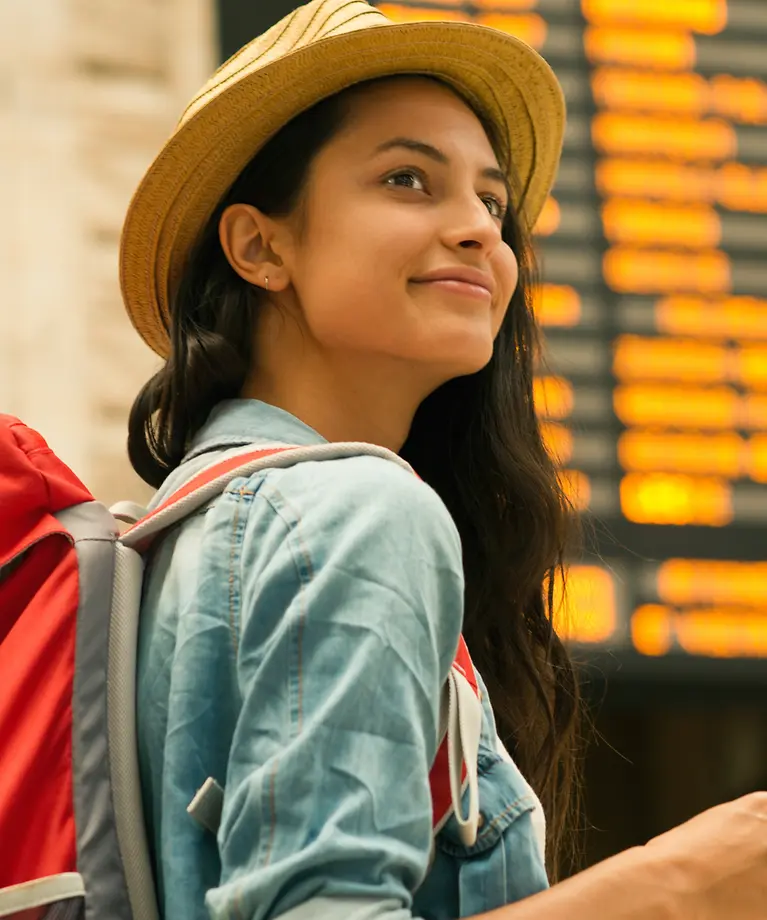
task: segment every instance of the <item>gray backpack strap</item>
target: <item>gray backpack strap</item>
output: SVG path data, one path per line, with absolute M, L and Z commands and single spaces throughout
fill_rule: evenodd
M 84 920 L 84 901 L 86 893 L 83 877 L 77 872 L 66 872 L 33 880 L 8 887 L 0 888 L 0 918 L 9 918 L 9 920 L 28 915 L 43 917 L 48 920 Z
M 333 442 L 313 446 L 295 447 L 283 445 L 256 449 L 251 447 L 210 465 L 196 475 L 158 507 L 119 537 L 121 543 L 142 552 L 149 548 L 154 539 L 168 528 L 182 520 L 222 493 L 233 479 L 249 476 L 264 469 L 289 467 L 301 462 L 340 459 L 359 455 L 374 456 L 392 461 L 413 474 L 413 468 L 395 453 L 383 447 L 362 442 Z
M 108 657 L 108 725 L 113 803 L 117 833 L 123 859 L 133 920 L 159 920 L 157 901 L 146 833 L 139 768 L 136 722 L 136 691 L 138 632 L 143 575 L 143 560 L 135 551 L 121 544 L 118 539 L 115 546 L 115 563 Z
M 136 678 L 136 644 L 143 565 L 140 556 L 117 541 L 115 520 L 99 502 L 89 502 L 61 511 L 57 516 L 75 540 L 81 589 L 77 614 L 76 665 L 73 686 L 73 771 L 75 818 L 78 834 L 78 868 L 86 893 L 86 916 L 126 920 L 158 920 L 159 916 L 144 822 L 137 752 L 135 700 Z

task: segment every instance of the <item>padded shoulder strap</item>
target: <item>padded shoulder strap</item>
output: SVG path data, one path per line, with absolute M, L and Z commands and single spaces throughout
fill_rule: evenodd
M 375 456 L 392 461 L 413 474 L 413 468 L 396 454 L 386 448 L 362 442 L 337 442 L 311 446 L 284 446 L 255 449 L 250 448 L 211 465 L 192 478 L 153 511 L 122 534 L 120 542 L 140 552 L 146 551 L 157 536 L 223 492 L 231 481 L 237 478 L 249 476 L 263 469 L 274 467 L 288 467 L 300 462 L 326 460 L 362 455 Z

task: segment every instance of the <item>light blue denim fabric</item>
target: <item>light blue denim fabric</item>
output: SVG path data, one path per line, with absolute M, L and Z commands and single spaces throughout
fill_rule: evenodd
M 518 900 L 548 886 L 541 851 L 542 813 L 533 792 L 498 742 L 486 692 L 479 769 L 482 824 L 475 847 L 462 845 L 454 818 L 440 831 L 433 851 L 428 773 L 438 745 L 440 690 L 452 662 L 462 624 L 463 592 L 461 549 L 456 527 L 432 488 L 392 462 L 373 457 L 353 457 L 269 470 L 233 482 L 222 497 L 167 534 L 148 562 L 139 641 L 138 718 L 142 782 L 164 920 L 308 918 L 456 920 Z M 171 475 L 153 505 L 223 453 L 247 443 L 316 444 L 324 439 L 293 416 L 255 400 L 233 400 L 219 405 L 197 437 L 183 466 Z M 226 787 L 218 841 L 187 815 L 186 806 L 209 775 Z

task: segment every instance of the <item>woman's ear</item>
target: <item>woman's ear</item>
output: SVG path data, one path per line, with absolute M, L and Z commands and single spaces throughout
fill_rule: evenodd
M 226 258 L 236 273 L 251 284 L 273 291 L 279 291 L 288 286 L 290 280 L 282 259 L 274 253 L 270 245 L 277 232 L 277 224 L 253 206 L 241 203 L 229 205 L 222 215 L 219 224 L 219 239 Z

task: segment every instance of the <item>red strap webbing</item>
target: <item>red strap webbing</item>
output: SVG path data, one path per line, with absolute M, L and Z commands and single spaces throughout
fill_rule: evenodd
M 279 447 L 262 449 L 235 455 L 213 464 L 197 474 L 127 531 L 126 533 L 146 522 L 155 519 L 160 513 L 177 504 L 183 499 L 205 486 L 250 462 L 295 449 L 291 447 Z

